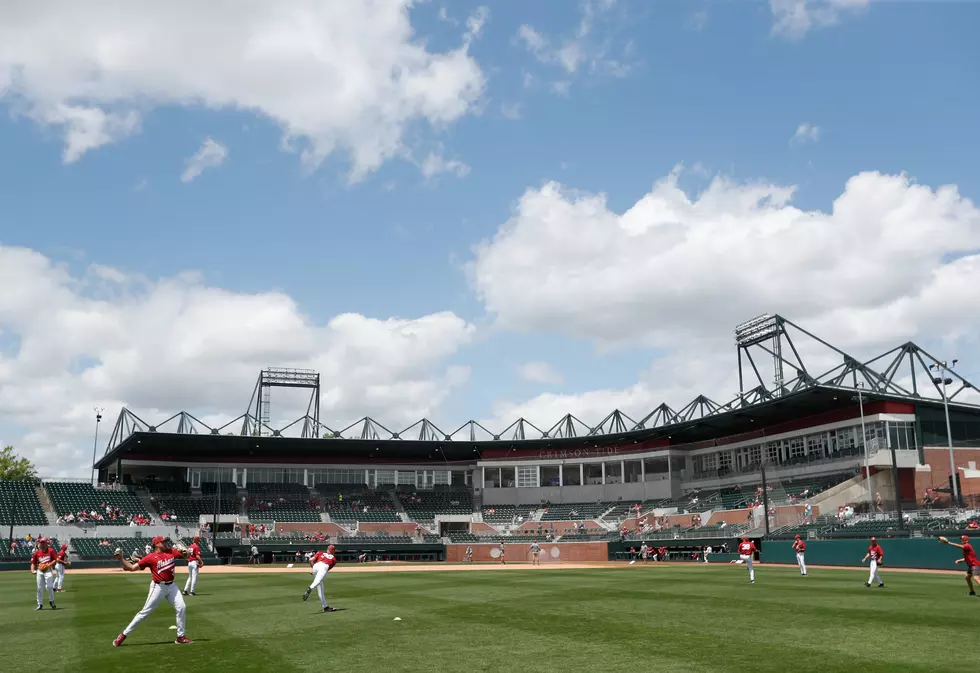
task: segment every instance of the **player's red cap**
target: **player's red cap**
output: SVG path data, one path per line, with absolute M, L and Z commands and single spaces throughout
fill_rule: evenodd
M 797 539 L 801 539 L 801 535 L 798 534 L 794 537 Z
M 328 552 L 332 552 L 336 549 L 334 545 L 328 545 L 327 550 Z
M 200 542 L 200 538 L 199 536 L 195 536 L 193 539 L 193 540 L 195 543 L 199 543 Z
M 970 541 L 968 540 L 970 540 L 969 536 L 965 535 L 961 536 L 961 541 L 965 543 Z
M 62 550 L 66 550 L 68 547 L 68 545 L 66 544 L 62 544 L 61 547 Z
M 151 544 L 153 546 L 162 543 L 166 541 L 166 538 L 162 536 L 157 536 L 152 539 Z
M 871 542 L 876 542 L 876 537 L 872 536 L 870 539 Z
M 47 539 L 43 537 L 39 537 L 37 540 L 37 543 L 40 544 L 48 544 L 48 540 Z
M 742 536 L 741 539 L 743 541 L 747 541 L 748 539 L 748 537 L 746 536 Z

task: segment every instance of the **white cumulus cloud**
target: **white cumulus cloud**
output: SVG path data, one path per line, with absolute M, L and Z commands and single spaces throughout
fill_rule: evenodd
M 442 52 L 432 51 L 414 35 L 410 17 L 411 0 L 298 0 L 288 3 L 179 0 L 154 4 L 117 1 L 86 3 L 58 0 L 42 3 L 14 2 L 0 4 L 0 93 L 14 112 L 65 131 L 65 162 L 76 161 L 87 152 L 137 132 L 141 115 L 160 106 L 186 106 L 247 111 L 273 121 L 283 130 L 284 145 L 301 151 L 304 161 L 315 167 L 336 151 L 349 156 L 352 179 L 359 179 L 393 157 L 404 155 L 405 129 L 419 121 L 440 129 L 472 111 L 484 90 L 484 74 L 467 50 L 487 19 L 483 9 L 472 16 L 458 47 Z
M 289 296 L 275 292 L 246 294 L 210 286 L 194 273 L 154 280 L 96 264 L 79 276 L 30 248 L 0 247 L 0 312 L 0 332 L 7 349 L 0 349 L 0 435 L 37 463 L 43 475 L 83 475 L 90 465 L 93 406 L 104 406 L 110 423 L 123 405 L 151 422 L 163 420 L 179 409 L 192 411 L 205 421 L 226 422 L 244 412 L 257 373 L 268 365 L 314 369 L 324 376 L 322 420 L 336 430 L 366 414 L 399 428 L 433 412 L 467 377 L 468 369 L 446 363 L 471 337 L 474 327 L 451 312 L 435 313 L 415 318 L 374 318 L 347 313 L 319 323 L 308 318 Z M 283 393 L 274 400 L 273 424 L 283 424 L 305 414 L 306 400 Z
M 870 0 L 769 0 L 774 22 L 772 28 L 773 34 L 790 39 L 799 39 L 811 30 L 836 25 L 844 15 L 855 13 L 868 7 Z
M 200 176 L 204 170 L 221 166 L 226 160 L 228 156 L 228 147 L 219 142 L 215 141 L 209 137 L 204 140 L 198 152 L 186 160 L 186 167 L 180 178 L 182 182 L 187 183 Z
M 803 210 L 791 205 L 795 187 L 764 182 L 737 183 L 719 176 L 698 197 L 690 197 L 679 186 L 674 172 L 624 212 L 611 211 L 604 195 L 576 191 L 554 182 L 524 192 L 512 217 L 491 238 L 478 246 L 469 269 L 473 285 L 487 308 L 502 327 L 526 331 L 559 332 L 608 344 L 632 341 L 671 349 L 700 334 L 728 334 L 737 323 L 760 313 L 779 312 L 811 326 L 833 325 L 835 333 L 846 332 L 854 339 L 909 337 L 934 331 L 937 325 L 980 326 L 980 209 L 953 186 L 934 188 L 916 184 L 907 175 L 858 174 L 849 180 L 829 211 Z

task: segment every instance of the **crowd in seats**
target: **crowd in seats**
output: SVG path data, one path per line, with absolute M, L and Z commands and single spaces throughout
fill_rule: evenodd
M 409 518 L 414 521 L 432 522 L 439 515 L 470 515 L 474 512 L 472 494 L 469 490 L 437 489 L 431 490 L 406 490 L 397 494 L 402 503 Z
M 22 538 L 4 539 L 0 538 L 0 558 L 14 560 L 28 560 L 32 555 L 36 547 L 36 540 L 38 536 L 29 535 Z M 59 549 L 60 545 L 56 539 L 49 539 L 49 545 L 54 549 Z
M 97 490 L 89 483 L 57 482 L 49 482 L 45 485 L 53 505 L 60 525 L 83 525 L 87 524 L 144 526 L 152 524 L 152 518 L 146 513 L 140 500 L 132 491 L 120 489 Z
M 390 522 L 396 522 L 400 520 L 388 492 L 380 491 L 376 492 L 365 488 L 343 487 L 325 484 L 316 488 L 321 496 L 324 508 L 331 518 L 337 521 Z
M 38 497 L 35 484 L 27 481 L 0 481 L 0 522 L 7 524 L 12 522 L 17 525 L 43 526 L 49 523 Z

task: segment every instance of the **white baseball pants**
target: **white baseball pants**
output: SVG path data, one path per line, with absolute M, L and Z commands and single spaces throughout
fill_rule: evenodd
M 188 564 L 188 575 L 183 591 L 192 593 L 196 591 L 196 586 L 199 570 L 199 565 L 197 561 L 190 561 Z
M 130 624 L 124 629 L 123 634 L 129 636 L 143 620 L 147 618 L 156 608 L 160 602 L 165 600 L 174 606 L 176 614 L 177 637 L 185 636 L 186 605 L 180 592 L 174 583 L 162 584 L 154 582 L 151 587 L 145 604 L 141 611 L 136 614 Z
M 740 555 L 739 559 L 745 563 L 749 571 L 750 577 L 750 581 L 754 581 L 754 575 L 753 560 L 754 560 L 752 555 Z
M 877 571 L 878 567 L 878 562 L 875 560 L 870 560 L 870 573 L 869 577 L 868 584 L 875 582 L 879 584 L 883 584 L 883 583 Z
M 325 599 L 323 582 L 329 570 L 327 564 L 320 562 L 313 565 L 313 571 L 314 579 L 309 588 L 312 590 L 316 589 L 322 607 L 325 608 L 329 606 Z
M 55 567 L 56 574 L 54 582 L 54 587 L 57 591 L 63 589 L 65 573 L 65 566 L 59 563 Z
M 796 556 L 799 567 L 802 575 L 806 575 L 807 574 L 804 556 L 804 552 L 797 552 Z
M 38 571 L 36 574 L 36 583 L 37 587 L 36 594 L 37 605 L 42 606 L 44 590 L 46 589 L 48 593 L 49 601 L 54 603 L 54 573 L 50 570 L 45 572 Z

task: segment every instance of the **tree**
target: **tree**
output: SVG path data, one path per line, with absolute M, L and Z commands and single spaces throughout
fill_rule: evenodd
M 35 466 L 26 458 L 19 458 L 15 452 L 14 447 L 10 446 L 5 446 L 0 453 L 0 480 L 13 481 L 29 481 L 37 479 L 37 472 Z

